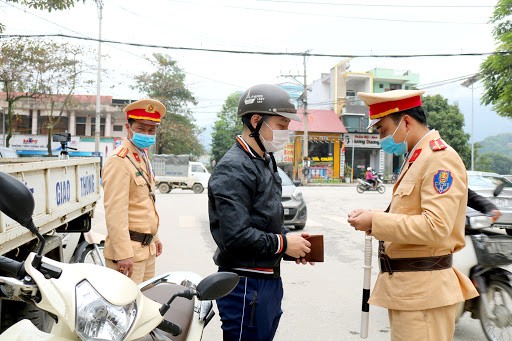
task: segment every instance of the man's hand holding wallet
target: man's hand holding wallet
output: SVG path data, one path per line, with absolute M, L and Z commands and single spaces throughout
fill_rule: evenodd
M 296 261 L 296 263 L 301 263 L 305 264 L 309 261 L 312 265 L 316 262 L 323 262 L 324 260 L 323 235 L 310 235 L 307 233 L 302 233 L 300 236 L 295 234 L 287 234 L 287 240 L 288 246 L 285 254 L 282 260 L 287 260 Z

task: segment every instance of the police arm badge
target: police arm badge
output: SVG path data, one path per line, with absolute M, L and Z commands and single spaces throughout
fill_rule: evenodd
M 442 194 L 446 193 L 451 187 L 451 186 L 453 182 L 453 176 L 451 175 L 451 171 L 442 170 L 438 170 L 438 172 L 434 175 L 433 180 L 433 184 L 435 189 L 437 193 Z

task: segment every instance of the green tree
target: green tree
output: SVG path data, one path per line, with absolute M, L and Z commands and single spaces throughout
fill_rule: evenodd
M 512 174 L 512 158 L 506 156 L 499 153 L 494 152 L 484 153 L 485 154 L 480 155 L 475 163 L 475 170 L 481 171 L 494 172 L 500 174 Z
M 432 128 L 438 131 L 445 142 L 446 142 L 456 150 L 465 164 L 468 169 L 471 164 L 471 147 L 469 141 L 470 135 L 464 132 L 464 117 L 457 104 L 449 105 L 448 100 L 440 95 L 434 95 L 432 96 L 425 96 L 423 99 L 423 106 L 427 114 L 427 124 Z
M 85 2 L 85 0 L 6 0 L 7 2 L 16 3 L 27 6 L 30 8 L 33 8 L 41 10 L 47 10 L 50 12 L 53 10 L 64 10 L 73 7 L 76 3 L 81 2 Z M 0 33 L 2 33 L 5 27 L 1 22 L 0 25 Z
M 237 111 L 238 103 L 243 92 L 235 92 L 228 96 L 220 112 L 217 113 L 217 119 L 214 125 L 212 133 L 212 145 L 211 156 L 212 160 L 216 160 L 218 162 L 227 151 L 234 143 L 236 135 L 241 134 L 243 126 L 241 120 L 237 115 Z
M 64 111 L 68 109 L 73 93 L 82 80 L 82 76 L 88 66 L 80 59 L 85 55 L 85 49 L 69 44 L 57 43 L 40 39 L 31 39 L 17 38 L 2 40 L 0 44 L 0 82 L 5 93 L 7 105 L 7 128 L 6 145 L 8 146 L 14 130 L 14 124 L 16 104 L 23 100 L 36 102 L 47 109 L 45 128 L 50 137 L 54 126 L 58 123 Z M 49 150 L 51 155 L 51 139 L 49 139 Z
M 512 55 L 508 53 L 512 50 L 512 21 L 510 20 L 512 12 L 512 0 L 499 0 L 495 8 L 492 16 L 490 22 L 494 24 L 493 35 L 497 45 L 496 52 L 504 54 L 496 54 L 488 56 L 484 62 L 480 65 L 480 72 L 484 87 L 484 93 L 482 97 L 482 103 L 487 105 L 492 103 L 492 108 L 501 116 L 508 117 L 512 117 Z
M 132 87 L 143 93 L 148 97 L 156 99 L 160 101 L 166 106 L 167 114 L 164 118 L 158 130 L 156 152 L 160 154 L 190 154 L 198 156 L 204 154 L 204 147 L 199 141 L 198 136 L 203 130 L 195 124 L 195 121 L 190 111 L 187 107 L 188 103 L 197 104 L 196 100 L 185 84 L 185 73 L 178 65 L 176 61 L 172 60 L 171 56 L 155 53 L 153 56 L 152 64 L 157 70 L 151 73 L 145 73 L 135 76 L 136 85 Z

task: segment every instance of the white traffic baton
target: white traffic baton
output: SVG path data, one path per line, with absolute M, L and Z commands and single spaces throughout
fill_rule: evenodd
M 364 267 L 363 265 L 364 273 L 363 287 L 362 302 L 362 310 L 360 332 L 360 337 L 365 340 L 368 336 L 369 316 L 369 305 L 368 301 L 370 296 L 371 276 L 372 260 L 372 236 L 365 236 L 364 257 Z

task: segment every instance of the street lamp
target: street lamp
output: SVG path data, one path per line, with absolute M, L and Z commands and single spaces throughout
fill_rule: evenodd
M 99 152 L 100 138 L 100 109 L 101 75 L 101 36 L 102 18 L 103 0 L 95 0 L 98 8 L 99 26 L 99 38 L 98 45 L 97 68 L 97 84 L 96 103 L 95 112 L 96 110 L 95 127 L 95 152 Z
M 303 92 L 299 99 L 302 102 L 304 111 L 303 121 L 302 121 L 304 129 L 303 134 L 303 142 L 302 153 L 303 167 L 302 172 L 299 172 L 299 176 L 302 180 L 302 184 L 307 185 L 308 176 L 303 172 L 307 168 L 309 158 L 308 154 L 309 148 L 308 139 L 309 141 L 308 130 L 308 113 L 307 106 L 308 108 L 307 83 L 306 58 L 310 50 L 306 50 L 303 55 L 303 62 L 304 72 L 302 76 L 303 78 L 303 82 L 301 82 L 295 77 L 299 77 L 302 75 L 284 75 L 282 76 L 290 77 L 303 87 Z
M 462 83 L 460 84 L 463 86 L 467 88 L 471 87 L 471 169 L 473 172 L 474 168 L 474 102 L 474 83 L 478 82 L 481 78 L 481 75 L 482 74 L 478 73 L 470 77 Z

